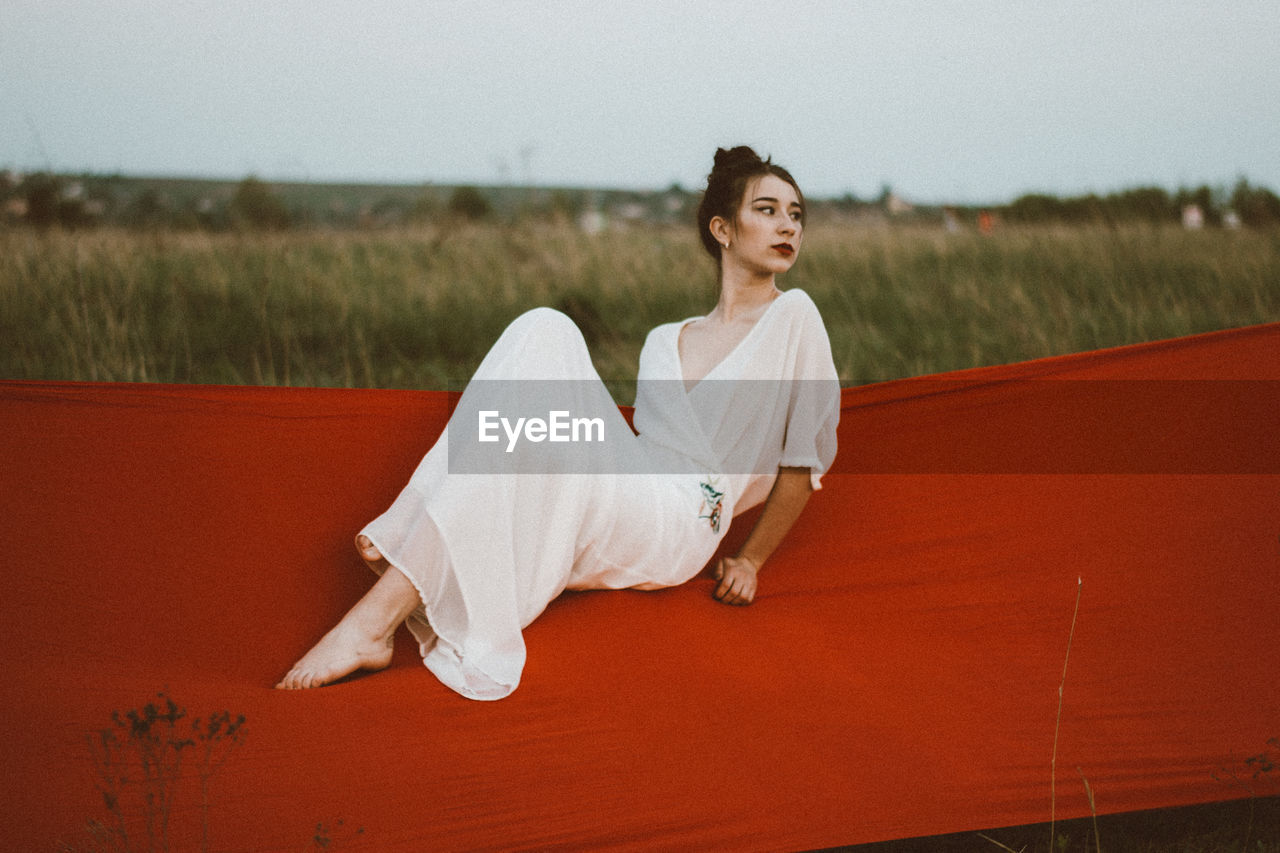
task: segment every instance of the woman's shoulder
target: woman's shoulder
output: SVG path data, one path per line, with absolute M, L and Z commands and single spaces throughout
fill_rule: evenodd
M 805 290 L 798 288 L 791 288 L 782 292 L 776 299 L 780 302 L 784 300 L 789 304 L 795 307 L 796 310 L 810 310 L 816 313 L 818 309 L 816 305 Z
M 818 308 L 810 296 L 803 289 L 793 288 L 782 292 L 777 298 L 775 308 L 794 322 L 805 324 L 816 324 L 825 328 Z
M 783 315 L 793 321 L 816 321 L 821 324 L 822 320 L 817 306 L 806 292 L 799 288 L 792 288 L 781 292 L 770 307 L 769 313 L 773 315 Z M 646 344 L 651 340 L 677 335 L 684 326 L 705 318 L 699 315 L 660 324 L 650 329 L 646 336 Z
M 663 323 L 651 328 L 646 335 L 641 349 L 640 360 L 643 365 L 656 356 L 660 357 L 672 348 L 678 340 L 679 329 L 693 318 Z
M 677 334 L 682 327 L 689 323 L 701 318 L 697 316 L 662 323 L 650 329 L 646 336 L 646 341 L 656 338 Z

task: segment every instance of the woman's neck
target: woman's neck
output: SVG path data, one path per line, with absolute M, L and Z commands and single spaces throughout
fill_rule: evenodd
M 711 314 L 717 314 L 722 321 L 731 322 L 742 317 L 749 317 L 771 302 L 781 293 L 776 286 L 774 276 L 770 274 L 766 276 L 752 276 L 741 270 L 726 269 L 722 270 L 719 301 Z

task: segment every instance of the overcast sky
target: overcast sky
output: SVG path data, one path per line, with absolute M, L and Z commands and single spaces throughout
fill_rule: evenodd
M 1231 184 L 1240 174 L 1280 192 L 1280 0 L 968 0 L 753 3 L 715 0 L 453 0 L 271 0 L 4 0 L 0 12 L 0 168 L 279 179 L 496 183 L 653 188 L 702 186 L 715 146 L 748 143 L 787 166 L 811 195 L 876 195 L 883 184 L 921 201 L 1004 201 L 1030 190 L 1072 194 L 1144 185 Z

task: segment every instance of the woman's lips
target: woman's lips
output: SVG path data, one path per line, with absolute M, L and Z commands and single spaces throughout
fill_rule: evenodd
M 781 243 L 770 247 L 774 250 L 786 256 L 790 256 L 794 254 L 795 251 L 793 246 L 788 243 Z

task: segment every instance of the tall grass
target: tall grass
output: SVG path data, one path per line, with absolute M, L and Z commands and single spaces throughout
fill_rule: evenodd
M 714 268 L 690 229 L 646 228 L 589 236 L 566 226 L 530 225 L 369 232 L 246 234 L 0 231 L 0 378 L 435 388 L 459 387 L 509 320 L 533 305 L 557 306 L 579 321 L 603 377 L 632 379 L 645 331 L 659 323 L 705 313 L 715 302 Z M 1013 361 L 1280 319 L 1280 232 L 1189 232 L 1172 228 L 1007 228 L 988 236 L 919 228 L 811 226 L 800 261 L 781 285 L 806 289 L 823 311 L 842 381 L 851 384 Z

